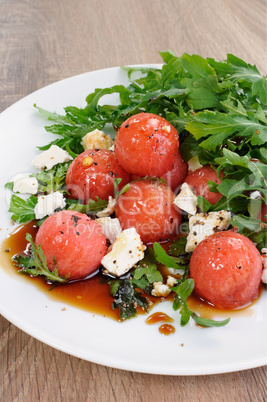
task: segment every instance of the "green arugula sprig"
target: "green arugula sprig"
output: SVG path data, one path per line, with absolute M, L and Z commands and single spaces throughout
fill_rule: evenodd
M 73 199 L 66 199 L 67 209 L 80 212 L 80 213 L 84 213 L 88 215 L 92 214 L 96 214 L 99 211 L 107 207 L 108 203 L 108 201 L 107 200 L 103 200 L 96 196 L 96 200 L 89 199 L 88 203 L 86 204 L 82 204 L 79 200 Z
M 54 259 L 54 267 L 52 271 L 48 269 L 46 257 L 40 245 L 36 246 L 33 241 L 32 237 L 28 232 L 26 235 L 26 240 L 30 243 L 31 251 L 31 256 L 17 255 L 13 257 L 13 260 L 16 265 L 21 268 L 19 271 L 19 273 L 35 277 L 37 276 L 41 276 L 45 277 L 46 281 L 49 282 L 66 283 L 69 279 L 66 277 L 61 277 L 58 273 L 56 266 L 56 262 Z
M 191 294 L 194 288 L 194 283 L 193 279 L 189 278 L 177 286 L 171 289 L 176 293 L 174 297 L 173 308 L 176 312 L 179 308 L 181 317 L 180 320 L 180 325 L 183 327 L 188 323 L 191 317 L 195 321 L 197 325 L 204 327 L 217 327 L 224 326 L 230 322 L 230 318 L 223 320 L 218 321 L 200 317 L 200 316 L 188 308 L 187 299 Z
M 157 266 L 157 259 L 155 254 L 152 248 L 148 247 L 145 253 L 145 257 L 137 264 L 137 268 L 134 270 L 133 277 L 133 283 L 138 287 L 142 289 L 147 289 L 150 294 L 151 286 L 155 282 L 161 282 L 163 279 L 161 274 Z
M 11 216 L 11 220 L 15 222 L 20 224 L 29 222 L 35 219 L 35 216 L 34 209 L 37 203 L 37 198 L 33 195 L 29 197 L 29 198 L 25 200 L 18 196 L 14 194 L 13 194 L 10 201 L 9 211 L 12 215 Z
M 242 137 L 244 141 L 240 148 L 247 148 L 247 142 L 254 146 L 263 145 L 266 141 L 266 95 L 267 81 L 255 67 L 234 56 L 229 54 L 226 61 L 217 62 L 212 59 L 205 59 L 200 56 L 184 54 L 180 57 L 176 57 L 171 51 L 160 52 L 164 63 L 163 68 L 123 67 L 127 72 L 131 84 L 127 87 L 116 85 L 109 88 L 97 89 L 86 98 L 87 105 L 83 108 L 65 107 L 65 115 L 61 115 L 38 108 L 41 113 L 56 124 L 46 127 L 46 130 L 62 137 L 54 141 L 64 148 L 68 145 L 75 152 L 80 149 L 82 136 L 95 128 L 102 129 L 110 124 L 117 128 L 128 117 L 142 111 L 155 113 L 167 118 L 179 131 L 181 140 L 191 134 L 198 144 L 198 151 L 202 159 L 210 156 L 208 152 L 217 152 L 222 145 L 228 145 L 228 140 L 237 137 Z M 116 106 L 101 105 L 102 96 L 114 93 L 118 93 L 120 97 L 120 104 Z
M 115 178 L 114 181 L 114 195 L 115 199 L 118 199 L 119 196 L 127 191 L 128 191 L 129 187 L 130 187 L 130 183 L 127 183 L 119 192 L 118 187 L 122 180 L 121 178 Z
M 65 182 L 66 174 L 70 164 L 70 162 L 65 162 L 67 163 L 62 163 L 55 165 L 52 169 L 48 170 L 45 167 L 41 172 L 36 174 L 32 174 L 38 181 L 38 193 L 46 193 L 48 194 L 52 192 L 60 191 L 65 192 Z

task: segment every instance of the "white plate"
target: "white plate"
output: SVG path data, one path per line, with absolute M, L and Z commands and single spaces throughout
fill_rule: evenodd
M 266 316 L 267 292 L 263 293 L 259 301 L 248 309 L 246 314 L 234 316 L 226 327 L 202 329 L 195 326 L 193 322 L 182 329 L 179 325 L 179 313 L 173 311 L 170 303 L 161 303 L 153 311 L 164 311 L 175 319 L 176 333 L 169 336 L 160 335 L 158 326 L 145 325 L 145 316 L 141 316 L 123 323 L 119 323 L 107 318 L 95 315 L 68 305 L 66 311 L 61 311 L 65 304 L 51 300 L 48 293 L 41 291 L 26 278 L 19 275 L 14 271 L 9 272 L 5 269 L 0 269 L 0 313 L 15 325 L 32 336 L 57 349 L 86 360 L 104 365 L 122 369 L 148 373 L 175 375 L 197 375 L 221 373 L 240 370 L 261 366 L 267 363 L 267 323 Z M 3 186 L 14 174 L 31 171 L 31 161 L 38 151 L 34 146 L 47 144 L 52 136 L 44 131 L 44 126 L 48 122 L 32 107 L 34 103 L 43 108 L 61 113 L 65 105 L 85 106 L 85 97 L 96 87 L 105 87 L 117 84 L 127 84 L 127 74 L 118 68 L 112 68 L 79 75 L 56 83 L 40 90 L 24 98 L 9 108 L 0 115 L 1 148 L 0 153 L 1 179 L 0 222 L 0 238 L 1 242 L 13 228 L 10 224 L 10 217 L 7 211 L 8 207 Z M 108 102 L 115 102 L 117 97 L 111 96 Z

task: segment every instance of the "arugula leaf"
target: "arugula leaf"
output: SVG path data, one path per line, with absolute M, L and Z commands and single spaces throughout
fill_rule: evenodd
M 253 218 L 249 217 L 239 214 L 236 215 L 235 214 L 231 220 L 231 224 L 238 227 L 238 232 L 244 234 L 245 230 L 247 232 L 257 232 L 261 230 L 261 221 L 258 219 Z
M 65 180 L 66 174 L 70 164 L 70 162 L 67 162 L 62 164 L 58 164 L 51 169 L 50 170 L 44 169 L 39 173 L 31 175 L 34 176 L 38 181 L 38 192 L 43 193 L 49 193 L 59 191 L 59 190 L 64 191 L 65 187 Z
M 155 255 L 156 260 L 160 263 L 170 268 L 172 268 L 179 269 L 180 267 L 174 260 L 173 258 L 168 255 L 159 243 L 155 242 L 153 245 L 153 247 Z
M 255 119 L 249 119 L 243 116 L 226 114 L 218 111 L 207 111 L 199 112 L 195 115 L 193 120 L 186 125 L 186 130 L 190 132 L 197 140 L 209 137 L 200 142 L 200 145 L 209 151 L 215 151 L 217 147 L 224 143 L 229 137 L 231 138 L 234 134 L 238 133 L 239 136 L 247 137 L 252 145 L 261 145 L 265 143 L 267 138 L 267 127 Z
M 169 247 L 168 254 L 171 255 L 173 260 L 178 264 L 179 264 L 179 268 L 183 268 L 186 269 L 186 265 L 188 264 L 190 260 L 190 256 L 189 254 L 185 252 L 185 247 L 187 242 L 187 238 L 185 235 L 184 237 L 180 237 L 172 242 Z
M 120 183 L 123 180 L 120 178 L 115 178 L 114 181 L 114 195 L 116 199 L 118 198 L 119 194 L 119 192 L 118 187 Z
M 203 318 L 194 313 L 192 313 L 191 316 L 193 318 L 197 325 L 204 327 L 219 327 L 224 326 L 228 324 L 230 320 L 230 318 L 226 318 L 228 319 L 218 321 L 205 318 Z
M 86 204 L 81 204 L 79 200 L 71 199 L 66 199 L 67 209 L 87 214 L 94 214 L 99 211 L 107 207 L 108 203 L 108 201 L 100 199 L 100 198 L 96 196 L 97 200 L 95 200 L 89 199 L 88 203 Z
M 215 68 L 218 74 L 234 82 L 239 81 L 245 82 L 247 86 L 251 87 L 253 96 L 258 96 L 261 102 L 265 105 L 267 104 L 267 83 L 266 78 L 261 75 L 256 67 L 249 64 L 231 54 L 227 54 L 227 61 L 217 62 L 212 59 L 208 59 L 209 64 Z
M 118 199 L 119 196 L 127 191 L 128 191 L 129 187 L 130 187 L 130 183 L 127 183 L 119 192 L 118 187 L 119 185 L 122 180 L 121 178 L 115 178 L 114 181 L 114 193 L 115 199 Z
M 211 211 L 213 207 L 213 205 L 208 202 L 203 196 L 198 196 L 197 199 L 197 203 L 202 212 L 205 213 Z
M 189 321 L 191 317 L 198 325 L 205 327 L 217 327 L 226 325 L 230 321 L 230 317 L 222 321 L 219 321 L 208 319 L 203 318 L 199 316 L 194 312 L 189 309 L 187 303 L 187 299 L 191 294 L 194 288 L 194 279 L 189 278 L 177 286 L 171 289 L 176 292 L 174 299 L 173 306 L 174 310 L 179 310 L 177 309 L 181 307 L 179 312 L 181 316 L 180 322 L 181 326 L 185 326 Z
M 180 256 L 185 254 L 185 248 L 187 240 L 187 238 L 185 237 L 178 237 L 180 238 L 176 239 L 170 244 L 168 252 L 170 254 L 173 256 Z
M 32 237 L 28 232 L 26 235 L 26 240 L 30 243 L 31 249 L 31 257 L 20 255 L 16 255 L 13 259 L 14 263 L 20 268 L 19 273 L 32 276 L 34 277 L 39 276 L 44 276 L 47 281 L 50 282 L 66 283 L 69 279 L 66 277 L 61 277 L 58 273 L 56 266 L 56 261 L 54 261 L 54 266 L 53 271 L 50 271 L 47 265 L 46 257 L 40 245 L 36 246 L 33 241 Z
M 254 161 L 246 155 L 242 156 L 236 153 L 226 149 L 223 149 L 223 157 L 217 158 L 215 160 L 226 173 L 226 177 L 217 188 L 220 193 L 226 196 L 229 200 L 242 194 L 256 190 L 260 191 L 266 200 L 267 198 L 267 181 L 266 177 L 267 165 L 259 161 Z
M 31 221 L 35 219 L 35 216 L 34 209 L 38 201 L 36 196 L 32 195 L 26 200 L 23 199 L 14 194 L 13 194 L 11 198 L 10 204 L 8 212 L 12 213 L 11 220 L 18 223 L 26 223 Z
M 248 238 L 254 243 L 256 243 L 258 250 L 261 251 L 261 249 L 266 247 L 267 241 L 267 228 L 266 228 L 264 229 L 263 229 L 259 232 L 250 232 L 252 233 L 248 234 Z
M 14 183 L 15 182 L 9 182 L 5 184 L 5 188 L 9 189 L 9 190 L 13 191 Z
M 196 80 L 200 78 L 204 78 L 210 75 L 216 76 L 216 72 L 214 68 L 210 66 L 207 60 L 198 55 L 194 55 L 190 56 L 190 55 L 186 53 L 185 52 L 181 58 L 181 63 L 187 72 L 189 72 L 193 79 Z
M 152 248 L 150 247 L 149 246 L 145 252 L 145 257 L 137 264 L 137 268 L 134 270 L 133 277 L 133 283 L 137 284 L 136 279 L 137 281 L 143 277 L 145 277 L 147 281 L 146 288 L 149 284 L 153 284 L 155 282 L 162 282 L 163 280 L 161 273 L 159 272 L 157 267 L 155 255 Z

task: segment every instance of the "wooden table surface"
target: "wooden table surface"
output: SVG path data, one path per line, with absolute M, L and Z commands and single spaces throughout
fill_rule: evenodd
M 170 49 L 180 56 L 183 52 L 200 54 L 205 57 L 213 57 L 219 60 L 225 58 L 227 53 L 232 53 L 257 66 L 263 74 L 267 74 L 266 21 L 267 13 L 266 0 L 95 0 L 0 0 L 0 112 L 26 95 L 53 82 L 84 72 L 118 65 L 162 62 L 157 51 Z M 18 329 L 4 318 L 0 316 L 0 400 L 5 401 L 139 401 L 266 401 L 266 366 L 228 374 L 204 376 L 162 376 L 129 372 L 102 366 L 75 358 L 45 345 Z

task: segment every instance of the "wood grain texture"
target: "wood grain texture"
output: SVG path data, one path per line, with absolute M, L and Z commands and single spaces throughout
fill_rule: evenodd
M 119 65 L 162 62 L 157 51 L 170 49 L 178 55 L 184 52 L 224 59 L 228 53 L 232 53 L 257 66 L 263 74 L 267 73 L 266 0 L 73 0 L 0 0 L 0 111 L 37 89 L 54 82 L 87 71 Z M 239 372 L 220 375 L 183 377 L 150 375 L 118 370 L 101 366 L 72 357 L 43 344 L 18 329 L 0 316 L 0 401 L 166 401 L 267 401 L 266 384 L 267 372 L 265 367 Z

